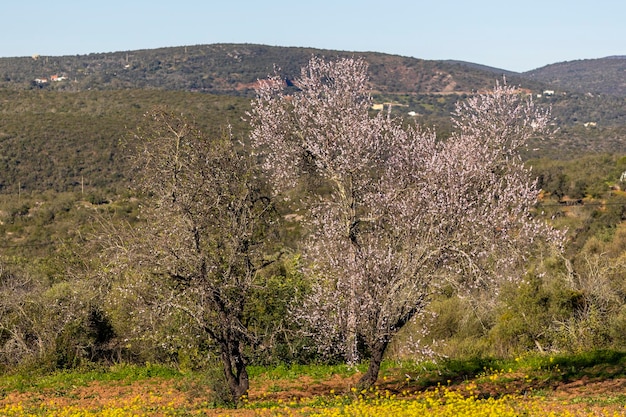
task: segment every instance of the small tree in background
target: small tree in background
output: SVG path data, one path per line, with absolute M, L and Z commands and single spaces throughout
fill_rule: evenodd
M 260 285 L 258 271 L 265 264 L 264 255 L 275 218 L 271 202 L 264 196 L 251 159 L 237 152 L 230 137 L 210 139 L 183 118 L 161 111 L 148 113 L 148 127 L 138 133 L 133 144 L 138 186 L 149 198 L 141 210 L 146 226 L 127 235 L 128 240 L 111 246 L 113 263 L 134 274 L 147 274 L 157 288 L 148 303 L 159 309 L 184 312 L 218 349 L 232 402 L 236 402 L 249 388 L 245 348 L 255 344 L 255 338 L 245 323 L 245 309 Z
M 370 360 L 368 369 L 359 383 L 367 387 L 376 381 L 384 354 L 391 340 L 403 326 L 423 312 L 433 291 L 447 283 L 470 289 L 494 289 L 503 281 L 517 278 L 531 249 L 539 241 L 560 241 L 560 235 L 532 217 L 530 212 L 538 197 L 538 189 L 517 153 L 531 136 L 545 131 L 549 118 L 510 87 L 497 85 L 491 93 L 476 96 L 457 106 L 454 121 L 456 131 L 448 140 L 440 141 L 433 132 L 414 127 L 403 128 L 401 121 L 381 112 L 370 116 L 372 100 L 368 93 L 367 63 L 359 59 L 341 59 L 331 63 L 313 57 L 295 84 L 298 89 L 293 95 L 284 93 L 282 80 L 276 76 L 261 83 L 250 113 L 253 143 L 262 155 L 265 167 L 277 191 L 283 191 L 306 179 L 316 178 L 323 186 L 302 202 L 308 207 L 310 234 L 304 245 L 313 289 L 293 314 L 312 331 L 312 336 L 324 352 L 343 355 L 349 363 L 355 363 L 363 355 Z

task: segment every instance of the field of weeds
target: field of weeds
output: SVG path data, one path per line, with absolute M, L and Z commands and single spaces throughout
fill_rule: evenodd
M 386 363 L 377 385 L 369 390 L 357 390 L 355 386 L 362 368 L 350 368 L 343 366 L 282 366 L 271 368 L 251 368 L 251 390 L 236 408 L 227 408 L 216 402 L 206 374 L 156 366 L 139 367 L 120 365 L 104 369 L 79 372 L 61 372 L 49 375 L 24 372 L 0 377 L 0 415 L 8 417 L 37 416 L 81 417 L 96 416 L 122 417 L 131 416 L 500 416 L 626 416 L 626 352 L 593 352 L 574 356 L 528 356 L 503 361 L 482 359 L 434 363 Z

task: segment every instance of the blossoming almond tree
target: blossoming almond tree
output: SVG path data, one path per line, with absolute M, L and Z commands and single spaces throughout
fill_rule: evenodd
M 304 178 L 317 177 L 322 183 L 315 196 L 302 200 L 308 208 L 308 224 L 311 231 L 304 248 L 312 283 L 312 291 L 293 313 L 309 328 L 322 351 L 343 355 L 348 362 L 356 362 L 363 353 L 370 359 L 369 367 L 359 383 L 367 387 L 376 381 L 383 356 L 391 340 L 403 326 L 423 312 L 433 291 L 448 282 L 471 288 L 494 288 L 503 280 L 514 279 L 537 241 L 559 241 L 560 235 L 530 215 L 539 193 L 529 171 L 519 158 L 518 151 L 532 135 L 544 133 L 549 118 L 509 87 L 497 84 L 491 93 L 476 96 L 458 105 L 454 117 L 456 131 L 448 140 L 439 140 L 434 132 L 416 127 L 403 127 L 401 121 L 381 112 L 371 115 L 371 98 L 368 92 L 367 64 L 362 59 L 342 59 L 332 62 L 313 57 L 294 84 L 299 89 L 293 94 L 284 93 L 280 79 L 276 75 L 261 83 L 250 114 L 253 130 L 251 136 L 277 191 L 285 190 Z

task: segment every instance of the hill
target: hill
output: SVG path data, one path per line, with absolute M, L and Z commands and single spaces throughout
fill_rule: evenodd
M 373 90 L 382 93 L 405 93 L 418 94 L 441 93 L 467 93 L 492 87 L 495 79 L 506 76 L 509 82 L 531 90 L 554 89 L 573 92 L 596 93 L 626 97 L 626 55 L 557 63 L 520 74 L 515 72 L 474 63 L 451 60 L 434 61 L 373 52 L 353 52 L 294 47 L 279 47 L 250 44 L 210 44 L 141 50 L 66 56 L 41 56 L 9 58 L 0 58 L 0 88 L 42 88 L 72 91 L 90 89 L 102 90 L 131 88 L 197 91 L 235 95 L 250 95 L 257 80 L 264 78 L 278 67 L 285 78 L 293 78 L 312 55 L 319 55 L 331 58 L 345 56 L 363 56 L 370 64 L 370 72 Z
M 600 126 L 614 127 L 626 124 L 624 108 L 626 101 L 623 73 L 626 60 L 621 57 L 557 64 L 523 74 L 463 61 L 433 61 L 372 52 L 355 52 L 245 44 L 213 44 L 57 57 L 38 56 L 15 58 L 0 58 L 0 89 L 70 91 L 138 89 L 201 92 L 224 95 L 253 97 L 256 82 L 277 70 L 287 80 L 297 77 L 301 68 L 313 54 L 330 58 L 360 55 L 369 62 L 372 91 L 377 101 L 400 104 L 408 112 L 429 118 L 439 125 L 445 122 L 459 97 L 492 88 L 495 82 L 505 76 L 508 83 L 518 85 L 530 93 L 539 94 L 547 90 L 557 91 L 546 103 L 553 107 L 560 126 L 592 122 Z M 599 91 L 605 94 L 584 94 L 590 91 Z
M 551 85 L 558 89 L 584 93 L 603 94 L 622 97 L 626 97 L 626 56 L 613 56 L 604 58 L 569 61 L 549 65 L 521 74 L 524 78 Z
M 530 158 L 547 157 L 560 158 L 592 152 L 622 152 L 626 147 L 626 96 L 569 92 L 535 80 L 528 81 L 527 75 L 460 61 L 430 61 L 385 54 L 233 44 L 215 44 L 96 54 L 55 57 L 0 58 L 0 193 L 14 193 L 18 190 L 41 190 L 74 191 L 89 187 L 117 187 L 123 180 L 124 167 L 118 142 L 141 122 L 142 115 L 154 105 L 162 105 L 191 116 L 207 130 L 215 133 L 230 123 L 245 133 L 245 125 L 241 119 L 248 107 L 255 83 L 272 72 L 275 64 L 286 79 L 293 79 L 312 55 L 331 57 L 361 55 L 370 63 L 370 75 L 375 102 L 392 103 L 394 113 L 428 126 L 436 125 L 440 136 L 445 137 L 450 127 L 450 115 L 457 101 L 477 91 L 490 89 L 503 74 L 508 82 L 519 85 L 532 95 L 542 95 L 535 100 L 542 106 L 551 107 L 559 132 L 552 142 L 538 141 L 531 145 Z M 598 63 L 586 63 L 583 67 L 597 69 L 588 73 L 601 80 Z M 602 61 L 610 64 L 626 62 L 619 57 Z M 552 95 L 540 94 L 551 87 L 557 91 Z M 562 66 L 555 64 L 554 71 Z
M 495 71 L 498 75 L 494 77 L 494 69 L 450 61 L 432 61 L 373 52 L 361 53 L 303 48 L 242 44 L 213 44 L 70 56 L 50 57 L 39 56 L 15 58 L 0 58 L 0 88 L 42 88 L 64 90 L 144 88 L 155 89 L 197 91 L 221 94 L 250 95 L 257 80 L 266 78 L 277 66 L 287 79 L 296 77 L 302 67 L 312 55 L 321 55 L 330 58 L 345 56 L 363 56 L 369 63 L 373 90 L 383 93 L 456 93 L 469 92 L 493 87 L 494 79 L 506 73 L 512 76 L 511 82 L 520 82 L 524 80 L 507 71 Z M 538 86 L 537 82 L 525 82 L 529 88 Z

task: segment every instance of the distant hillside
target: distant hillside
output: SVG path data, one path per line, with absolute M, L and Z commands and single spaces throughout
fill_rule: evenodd
M 11 88 L 42 88 L 60 90 L 67 90 L 143 88 L 194 91 L 222 94 L 248 95 L 252 93 L 255 82 L 273 72 L 275 65 L 287 79 L 295 77 L 313 54 L 331 58 L 342 56 L 363 56 L 369 63 L 373 90 L 383 93 L 461 93 L 491 88 L 502 71 L 451 61 L 430 61 L 379 53 L 361 53 L 303 48 L 293 48 L 246 44 L 212 44 L 192 46 L 56 57 L 41 56 L 14 58 L 0 58 L 0 87 Z M 524 83 L 527 88 L 533 88 L 538 83 L 526 81 L 518 77 L 510 81 L 517 83 Z
M 626 56 L 612 56 L 607 58 L 579 60 L 557 63 L 523 73 L 522 77 L 551 85 L 558 89 L 586 93 L 595 93 L 626 97 Z
M 0 58 L 0 195 L 18 191 L 41 190 L 74 191 L 86 189 L 122 188 L 126 186 L 125 161 L 118 143 L 140 124 L 144 113 L 155 105 L 165 106 L 198 121 L 201 128 L 215 136 L 229 123 L 238 135 L 245 135 L 247 125 L 241 120 L 249 106 L 255 83 L 272 72 L 275 64 L 286 79 L 294 78 L 313 54 L 333 58 L 340 56 L 363 56 L 369 63 L 373 95 L 376 103 L 391 103 L 394 114 L 427 126 L 436 126 L 439 137 L 446 137 L 451 130 L 450 116 L 456 102 L 475 92 L 491 89 L 496 81 L 505 75 L 508 83 L 520 86 L 533 95 L 538 106 L 550 107 L 558 132 L 552 140 L 532 142 L 526 158 L 563 158 L 596 152 L 623 153 L 626 148 L 626 95 L 590 94 L 567 89 L 567 85 L 538 80 L 542 71 L 564 69 L 568 63 L 553 65 L 537 71 L 532 80 L 523 77 L 531 76 L 460 61 L 430 61 L 377 53 L 361 53 L 254 45 L 219 44 L 85 55 L 80 56 Z M 601 86 L 602 73 L 597 62 L 583 64 L 596 85 Z M 607 65 L 623 64 L 622 57 L 602 60 Z M 614 79 L 619 72 L 615 67 L 604 80 Z M 555 90 L 553 94 L 544 94 L 544 90 Z
M 451 60 L 433 61 L 380 53 L 340 51 L 292 47 L 280 47 L 250 44 L 211 44 L 66 56 L 44 56 L 0 58 L 0 88 L 18 89 L 85 90 L 152 89 L 207 92 L 216 94 L 251 95 L 256 81 L 265 77 L 278 67 L 286 79 L 297 77 L 300 69 L 313 54 L 333 58 L 341 56 L 363 56 L 369 63 L 373 91 L 383 94 L 432 94 L 469 93 L 491 88 L 496 80 L 505 75 L 509 83 L 537 92 L 546 89 L 586 93 L 598 93 L 626 97 L 626 56 L 621 56 L 557 63 L 520 74 L 475 63 Z
M 158 105 L 194 120 L 202 130 L 213 136 L 221 135 L 227 124 L 231 124 L 236 135 L 244 135 L 246 125 L 241 118 L 249 107 L 249 100 L 236 97 L 173 91 L 139 90 L 64 92 L 48 91 L 13 91 L 0 89 L 0 194 L 27 192 L 38 190 L 72 191 L 126 187 L 127 161 L 120 146 L 143 123 L 144 113 Z

